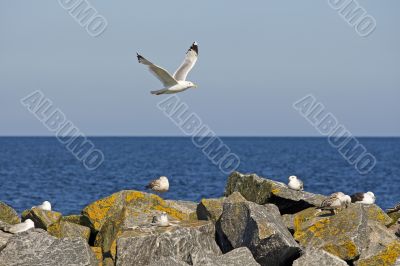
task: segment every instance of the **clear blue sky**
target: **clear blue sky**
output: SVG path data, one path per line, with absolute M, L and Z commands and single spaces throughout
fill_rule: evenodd
M 400 136 L 399 116 L 400 112 L 400 30 L 400 2 L 395 0 L 380 1 L 368 0 L 358 2 L 377 20 L 377 29 L 367 38 L 362 38 L 324 1 L 305 0 L 279 1 L 97 1 L 89 1 L 108 22 L 108 27 L 100 37 L 92 38 L 55 0 L 39 1 L 0 1 L 0 135 L 51 135 L 47 129 L 20 104 L 19 100 L 34 90 L 41 89 L 85 135 L 182 135 L 181 131 L 155 106 L 163 97 L 150 95 L 148 91 L 161 88 L 160 83 L 136 62 L 136 50 L 172 72 L 180 64 L 186 50 L 193 40 L 198 41 L 200 52 L 198 63 L 188 77 L 200 87 L 178 95 L 195 112 L 219 135 L 298 136 L 318 136 L 317 131 L 292 108 L 292 102 L 312 92 L 354 135 L 385 136 Z

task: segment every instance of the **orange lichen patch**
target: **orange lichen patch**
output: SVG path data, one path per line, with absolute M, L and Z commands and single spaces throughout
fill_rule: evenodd
M 102 249 L 99 247 L 91 247 L 92 250 L 95 255 L 98 262 L 98 265 L 101 266 L 103 265 L 102 260 L 103 262 L 103 258 Z
M 365 259 L 361 259 L 359 260 L 357 265 L 360 266 L 391 266 L 395 264 L 396 260 L 400 258 L 400 244 L 399 240 L 394 242 L 390 243 L 383 251 L 376 255 Z
M 83 210 L 83 214 L 88 217 L 91 222 L 94 229 L 98 231 L 101 227 L 104 221 L 104 220 L 107 216 L 107 214 L 110 209 L 115 203 L 118 197 L 119 193 L 117 193 L 110 195 L 111 196 L 99 200 L 93 203 L 88 206 Z
M 391 224 L 392 222 L 392 218 L 387 215 L 384 211 L 377 206 L 375 205 L 367 205 L 369 206 L 365 206 L 367 213 L 368 218 L 372 220 L 375 220 L 387 226 Z
M 125 199 L 126 203 L 129 203 L 135 200 L 142 199 L 146 198 L 145 197 L 145 194 L 143 192 L 135 191 L 128 191 L 125 196 Z
M 358 256 L 359 254 L 357 247 L 354 242 L 349 239 L 348 240 L 340 243 L 328 243 L 330 244 L 324 246 L 323 249 L 328 252 L 345 260 L 352 260 Z
M 277 187 L 273 187 L 271 191 L 271 193 L 276 195 L 280 193 L 281 190 Z

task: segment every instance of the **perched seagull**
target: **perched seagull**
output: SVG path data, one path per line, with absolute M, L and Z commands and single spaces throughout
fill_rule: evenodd
M 31 209 L 37 208 L 38 209 L 46 210 L 47 211 L 51 211 L 51 205 L 49 201 L 44 201 L 41 205 L 35 206 L 34 205 Z
M 190 81 L 186 81 L 186 78 L 190 70 L 192 69 L 196 62 L 198 57 L 198 46 L 196 42 L 194 42 L 189 49 L 186 54 L 185 58 L 183 62 L 173 75 L 164 69 L 152 63 L 139 54 L 137 52 L 137 56 L 139 63 L 143 64 L 148 66 L 150 71 L 154 76 L 160 80 L 164 87 L 162 90 L 151 91 L 151 94 L 159 95 L 164 94 L 171 94 L 181 92 L 186 90 L 190 88 L 194 88 L 198 87 L 194 83 Z
M 24 222 L 10 226 L 7 231 L 14 234 L 26 231 L 30 229 L 35 227 L 34 222 L 30 219 L 28 219 L 24 221 Z
M 386 213 L 391 213 L 395 212 L 400 211 L 400 203 L 399 203 L 392 208 L 387 209 Z
M 289 179 L 288 187 L 291 189 L 296 190 L 301 190 L 302 192 L 303 188 L 303 182 L 296 176 L 290 176 Z
M 365 193 L 360 192 L 352 195 L 351 194 L 351 199 L 353 203 L 370 204 L 374 204 L 376 199 L 374 193 L 369 191 Z
M 337 192 L 332 194 L 329 197 L 322 202 L 320 207 L 318 207 L 318 209 L 323 210 L 329 210 L 334 214 L 335 214 L 337 209 L 339 209 L 344 205 L 348 206 L 344 203 L 348 201 L 348 199 L 344 193 L 340 192 Z
M 162 212 L 160 216 L 154 216 L 153 219 L 152 224 L 162 227 L 166 227 L 170 225 L 167 214 L 164 210 L 164 212 Z
M 165 192 L 169 190 L 169 182 L 167 177 L 165 176 L 161 176 L 161 177 L 150 182 L 146 187 L 146 189 L 150 189 L 156 192 Z

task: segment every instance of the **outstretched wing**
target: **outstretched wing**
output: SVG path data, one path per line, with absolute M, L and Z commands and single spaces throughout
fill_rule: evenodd
M 182 81 L 186 80 L 186 78 L 190 70 L 192 69 L 196 62 L 198 57 L 198 46 L 196 42 L 194 42 L 187 52 L 184 60 L 180 67 L 177 69 L 173 76 L 176 80 Z
M 139 63 L 143 64 L 148 66 L 150 71 L 154 76 L 160 80 L 165 87 L 169 87 L 178 84 L 177 80 L 172 77 L 166 70 L 152 63 L 146 59 L 142 56 L 137 53 L 137 56 Z

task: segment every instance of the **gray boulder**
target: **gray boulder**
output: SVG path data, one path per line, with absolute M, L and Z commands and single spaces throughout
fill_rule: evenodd
M 7 245 L 0 253 L 0 266 L 13 266 L 28 265 L 33 266 L 37 265 L 46 266 L 65 265 L 86 266 L 99 265 L 88 244 L 82 239 L 77 238 L 72 240 L 68 239 L 58 239 L 50 235 L 42 229 L 34 229 L 13 235 L 8 241 Z
M 159 259 L 159 260 L 151 262 L 149 265 L 150 266 L 189 266 L 189 264 L 182 261 L 179 261 L 174 258 L 168 257 L 163 257 Z
M 130 230 L 123 231 L 118 237 L 117 242 L 117 246 L 116 265 L 122 266 L 127 265 L 147 265 L 154 261 L 158 261 L 164 257 L 168 257 L 177 261 L 187 262 L 189 260 L 191 253 L 197 250 L 202 250 L 208 256 L 212 256 L 222 254 L 214 239 L 215 235 L 215 229 L 213 223 L 209 221 L 184 221 L 182 222 L 176 222 L 167 227 L 149 226 L 139 226 L 135 227 Z
M 284 265 L 290 263 L 299 256 L 300 248 L 286 227 L 282 220 L 278 209 L 275 205 L 269 204 L 263 205 L 259 205 L 253 202 L 246 201 L 232 202 L 226 201 L 223 206 L 223 212 L 217 224 L 217 230 L 221 230 L 220 234 L 223 234 L 229 243 L 220 243 L 220 246 L 226 246 L 230 245 L 232 248 L 247 247 L 249 248 L 257 262 L 263 265 Z
M 244 266 L 242 265 L 251 266 L 260 266 L 255 260 L 250 250 L 246 247 L 241 247 L 219 256 L 206 256 L 200 249 L 198 252 L 194 252 L 191 256 L 190 264 L 194 266 Z
M 12 235 L 12 234 L 5 232 L 4 232 L 0 230 L 0 251 L 5 247 L 9 239 Z
M 228 196 L 236 191 L 240 192 L 247 200 L 257 203 L 261 205 L 268 203 L 276 204 L 282 214 L 292 214 L 313 206 L 320 206 L 322 202 L 326 197 L 322 195 L 310 193 L 309 192 L 292 190 L 283 183 L 260 177 L 255 174 L 242 174 L 238 172 L 233 172 L 228 179 L 225 190 L 225 196 Z
M 2 221 L 9 224 L 15 224 L 20 223 L 20 219 L 16 211 L 12 208 L 6 204 L 0 201 L 0 221 Z
M 293 262 L 293 266 L 319 266 L 323 265 L 336 266 L 347 266 L 348 264 L 343 260 L 321 249 L 307 249 L 302 256 Z

